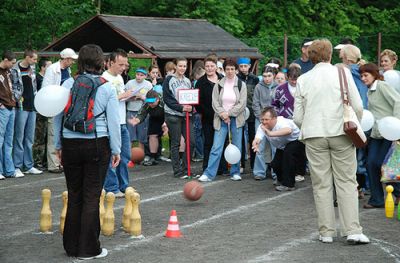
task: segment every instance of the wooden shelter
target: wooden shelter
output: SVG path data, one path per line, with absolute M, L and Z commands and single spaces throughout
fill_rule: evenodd
M 212 24 L 203 19 L 185 19 L 175 18 L 141 17 L 106 15 L 96 15 L 69 33 L 44 48 L 41 53 L 52 53 L 68 47 L 78 51 L 82 45 L 92 43 L 101 46 L 104 52 L 110 52 L 118 48 L 121 48 L 129 52 L 129 56 L 135 58 L 150 58 L 162 68 L 166 62 L 178 57 L 184 57 L 188 59 L 190 68 L 196 60 L 202 59 L 211 53 L 216 53 L 218 57 L 222 58 L 231 57 L 247 57 L 251 58 L 253 67 L 257 68 L 258 60 L 263 57 L 259 52 L 257 48 L 252 48 L 219 27 Z

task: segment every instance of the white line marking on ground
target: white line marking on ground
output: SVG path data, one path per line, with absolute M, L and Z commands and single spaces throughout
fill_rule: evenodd
M 315 232 L 310 235 L 305 237 L 293 240 L 282 245 L 276 248 L 263 255 L 260 255 L 255 258 L 249 260 L 248 263 L 264 262 L 279 259 L 282 254 L 286 252 L 303 244 L 317 242 L 315 241 L 320 233 Z M 370 238 L 371 244 L 376 246 L 386 253 L 391 257 L 394 258 L 396 263 L 400 263 L 400 255 L 394 251 L 400 251 L 400 246 L 381 240 L 373 238 Z M 374 211 L 372 210 L 365 210 L 359 214 L 366 214 Z M 337 222 L 337 230 L 340 226 Z
M 310 186 L 294 191 L 284 193 L 276 196 L 265 199 L 258 202 L 240 206 L 234 209 L 206 218 L 187 225 L 181 226 L 181 229 L 186 229 L 195 227 L 200 225 L 209 223 L 210 222 L 221 218 L 222 217 L 228 216 L 233 214 L 242 212 L 260 205 L 266 204 L 288 196 L 310 188 L 312 187 Z M 146 239 L 140 240 L 134 240 L 129 242 L 125 244 L 118 245 L 114 248 L 108 251 L 120 251 L 133 246 L 151 242 L 155 240 L 164 236 L 164 231 L 154 236 L 146 237 Z M 207 185 L 209 184 L 204 184 Z
M 387 253 L 390 257 L 394 258 L 396 263 L 400 263 L 400 254 L 397 252 L 400 250 L 400 246 L 378 239 L 374 238 L 371 238 L 372 242 L 373 240 L 372 244 L 378 247 L 383 251 Z
M 11 185 L 3 187 L 0 187 L 0 190 L 16 188 L 20 187 L 24 187 L 28 186 L 37 185 L 43 183 L 45 183 L 51 181 L 61 180 L 65 180 L 64 174 L 63 176 L 52 178 L 43 178 L 43 179 L 32 182 L 28 182 L 20 184 Z M 164 173 L 160 173 L 146 176 L 136 177 L 133 178 L 132 181 L 144 180 L 150 178 L 158 177 L 167 174 L 167 172 L 162 172 Z M 17 179 L 19 180 L 23 180 L 22 177 L 21 179 Z
M 279 256 L 288 251 L 301 245 L 301 244 L 308 243 L 312 243 L 316 241 L 314 241 L 318 236 L 318 232 L 315 232 L 310 235 L 299 239 L 295 239 L 280 246 L 270 251 L 266 254 L 258 256 L 255 258 L 248 261 L 250 263 L 264 262 L 279 258 Z
M 0 210 L 2 210 L 17 206 L 29 204 L 36 202 L 42 202 L 42 199 L 35 199 L 29 201 L 18 203 L 13 203 L 9 206 L 4 206 L 0 207 Z M 148 176 L 133 178 L 130 183 L 134 183 L 136 181 L 143 180 L 156 177 L 162 176 L 168 173 L 166 172 L 162 172 L 164 173 L 160 173 Z M 62 197 L 62 194 L 58 195 L 56 195 L 51 198 L 53 200 L 55 200 Z M 15 185 L 13 186 L 24 186 L 24 187 L 33 185 L 31 184 L 33 183 L 25 183 L 27 184 Z M 54 180 L 65 179 L 65 177 L 60 177 L 62 178 L 50 178 L 46 180 Z M 39 182 L 44 182 L 43 180 Z
M 167 198 L 175 195 L 182 194 L 182 190 L 178 191 L 176 191 L 167 193 L 162 195 L 152 197 L 147 199 L 143 199 L 140 204 L 142 205 L 143 204 L 154 201 L 158 201 L 158 200 Z M 21 231 L 14 232 L 7 235 L 7 238 L 14 237 L 33 232 L 38 230 L 38 226 L 34 226 L 36 227 L 32 228 Z M 230 179 L 225 179 L 223 180 L 219 180 L 204 184 L 203 187 L 205 188 L 219 184 L 228 180 Z M 59 224 L 59 217 L 58 219 L 56 215 L 55 217 L 53 212 L 53 227 L 57 227 Z M 123 209 L 125 205 L 122 205 L 114 207 L 114 212 L 118 210 Z M 63 195 L 58 195 L 57 198 L 62 196 Z M 30 202 L 25 202 L 27 203 L 31 203 L 32 201 Z
M 16 188 L 21 187 L 31 187 L 31 186 L 50 181 L 60 180 L 63 179 L 65 180 L 65 177 L 63 176 L 61 177 L 51 178 L 47 178 L 45 179 L 32 182 L 28 182 L 20 184 L 11 185 L 3 187 L 0 187 L 0 190 Z M 23 178 L 19 178 L 16 180 L 23 180 Z

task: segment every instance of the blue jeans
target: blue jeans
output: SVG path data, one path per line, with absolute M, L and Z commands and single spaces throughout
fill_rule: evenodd
M 265 157 L 265 149 L 267 144 L 271 145 L 270 146 L 271 152 L 271 156 L 272 160 L 274 159 L 276 148 L 272 146 L 266 136 L 264 136 L 259 145 L 259 150 L 256 154 L 253 171 L 253 175 L 256 176 L 260 176 L 264 178 L 266 177 L 266 173 L 267 167 Z M 256 119 L 255 123 L 255 127 L 256 133 L 260 123 L 259 119 Z M 272 177 L 275 178 L 277 174 L 273 173 L 272 172 Z
M 384 206 L 384 193 L 382 185 L 380 181 L 381 173 L 381 167 L 383 163 L 385 157 L 389 149 L 392 144 L 392 142 L 385 139 L 378 139 L 370 138 L 368 145 L 367 168 L 369 178 L 371 195 L 368 203 L 373 206 Z M 400 196 L 399 186 L 398 182 L 393 184 L 394 190 L 393 194 L 397 197 Z
M 115 168 L 112 167 L 110 162 L 104 184 L 104 188 L 106 192 L 111 192 L 116 193 L 120 191 L 125 193 L 125 189 L 129 186 L 129 182 L 128 163 L 131 157 L 131 144 L 128 130 L 126 125 L 124 124 L 120 126 L 121 128 L 121 160 L 118 166 Z
M 15 113 L 15 109 L 9 110 L 6 108 L 1 108 L 0 111 L 0 174 L 1 174 L 7 177 L 12 177 L 15 173 L 15 169 L 12 157 L 13 141 L 14 129 Z
M 207 175 L 210 179 L 214 179 L 216 176 L 221 157 L 224 147 L 226 137 L 228 133 L 228 125 L 222 121 L 220 130 L 216 130 L 214 134 L 214 140 L 213 145 L 211 150 L 207 168 L 203 174 Z M 236 118 L 232 117 L 230 119 L 230 128 L 232 144 L 238 147 L 241 152 L 242 138 L 242 127 L 237 129 L 236 124 Z M 238 163 L 231 165 L 230 172 L 231 177 L 236 174 L 240 176 L 240 160 Z
M 203 153 L 204 144 L 204 140 L 202 130 L 202 126 L 200 114 L 197 113 L 192 116 L 194 116 L 193 129 L 194 127 L 195 137 L 195 148 L 194 153 L 195 157 L 198 157 L 203 158 L 204 152 Z
M 143 144 L 149 143 L 148 142 L 148 135 L 149 117 L 146 117 L 144 121 L 139 124 L 132 126 L 129 122 L 127 125 L 127 129 L 128 129 L 131 142 L 137 141 Z M 132 119 L 137 115 L 138 111 L 128 111 L 127 114 L 127 119 Z
M 15 110 L 16 114 L 15 115 L 14 142 L 13 157 L 15 168 L 23 169 L 23 166 L 28 170 L 33 167 L 33 157 L 32 148 L 34 140 L 35 129 L 36 121 L 36 112 L 30 111 L 25 111 Z

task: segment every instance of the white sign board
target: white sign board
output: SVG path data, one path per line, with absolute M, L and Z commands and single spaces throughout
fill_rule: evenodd
M 179 89 L 178 92 L 178 100 L 179 104 L 184 105 L 198 105 L 199 103 L 199 90 L 197 89 Z

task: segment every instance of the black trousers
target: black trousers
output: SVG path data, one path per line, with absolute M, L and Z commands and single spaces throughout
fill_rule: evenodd
M 203 122 L 202 125 L 202 129 L 204 137 L 203 158 L 203 171 L 207 168 L 210 154 L 212 146 L 213 146 L 214 139 L 214 135 L 215 131 L 212 123 Z M 220 160 L 220 164 L 219 165 L 217 174 L 222 174 L 228 171 L 227 164 L 227 163 L 224 157 L 223 156 Z M 227 141 L 228 139 L 227 137 L 225 144 L 227 145 Z
M 187 147 L 185 147 L 185 151 L 182 157 L 183 161 L 183 167 L 181 166 L 179 152 L 180 143 L 182 134 L 185 139 L 186 143 L 186 117 L 168 114 L 169 113 L 165 113 L 165 120 L 167 124 L 169 132 L 170 142 L 170 148 L 173 170 L 175 177 L 179 177 L 187 173 L 187 160 L 186 151 Z M 189 122 L 190 138 L 190 155 L 188 156 L 193 156 L 193 152 L 195 144 L 195 137 L 193 126 L 193 120 L 190 116 Z
M 255 137 L 255 122 L 247 122 L 248 130 L 248 142 L 250 146 L 250 148 Z M 245 133 L 245 129 L 243 128 L 242 140 L 241 165 L 244 169 L 245 167 L 245 166 L 246 158 L 245 160 L 246 150 Z M 250 166 L 253 171 L 256 154 L 251 148 L 250 150 Z
M 281 149 L 277 149 L 273 160 L 271 163 L 273 169 L 277 175 L 278 181 L 282 183 L 283 186 L 291 187 L 295 187 L 295 174 L 304 175 L 305 173 L 305 161 L 306 163 L 305 147 L 303 143 L 297 140 L 288 143 L 283 150 Z
M 95 139 L 62 139 L 62 159 L 68 192 L 68 204 L 63 237 L 63 246 L 68 256 L 88 257 L 97 255 L 101 253 L 101 249 L 99 239 L 100 230 L 99 207 L 99 201 L 109 163 L 110 162 L 111 152 L 108 137 L 97 138 L 97 144 Z

